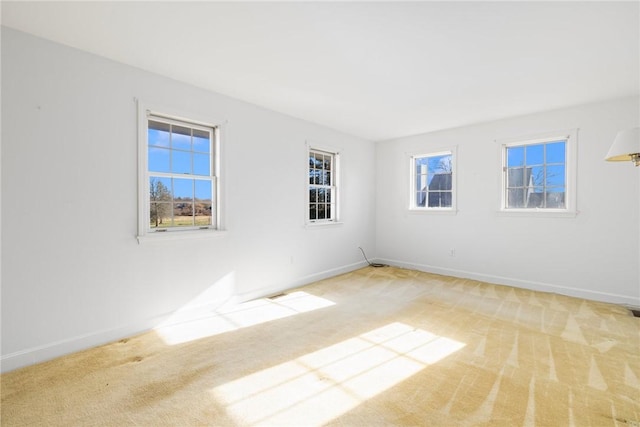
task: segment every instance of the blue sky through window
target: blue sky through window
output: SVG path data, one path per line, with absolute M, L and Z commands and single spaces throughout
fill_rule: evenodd
M 429 185 L 436 174 L 452 172 L 452 154 L 444 154 L 440 155 L 423 157 L 415 157 L 415 163 L 416 175 L 418 190 L 422 190 L 420 183 L 423 179 L 419 176 L 427 172 L 427 180 L 426 185 Z M 424 168 L 425 164 L 427 167 L 425 172 Z
M 211 176 L 211 145 L 210 134 L 205 131 L 178 126 L 174 126 L 160 122 L 150 121 L 148 133 L 148 168 L 150 172 L 189 174 Z
M 540 208 L 547 207 L 560 208 L 564 207 L 564 197 L 566 190 L 566 150 L 567 142 L 563 140 L 506 147 L 507 185 L 507 207 L 514 208 L 522 208 L 529 207 Z
M 544 144 L 538 144 L 523 146 L 507 147 L 507 167 L 514 167 L 525 165 L 525 152 L 526 154 L 526 166 L 541 165 L 545 163 L 545 150 L 546 152 L 546 164 L 564 164 L 566 156 L 565 149 L 566 141 L 557 141 Z
M 152 228 L 207 226 L 213 225 L 213 186 L 212 165 L 213 159 L 212 144 L 214 133 L 213 129 L 209 130 L 186 124 L 182 125 L 167 121 L 151 119 L 148 121 L 147 144 L 147 154 L 149 178 L 149 223 Z

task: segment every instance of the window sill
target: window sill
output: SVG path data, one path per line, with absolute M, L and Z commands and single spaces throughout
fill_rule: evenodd
M 305 228 L 311 229 L 316 228 L 318 228 L 340 226 L 344 224 L 343 222 L 335 221 L 330 221 L 326 222 L 308 222 L 305 224 Z
M 408 210 L 409 214 L 426 215 L 457 215 L 458 209 L 451 209 L 447 208 L 443 209 L 433 208 L 426 209 L 426 208 L 422 209 L 416 208 L 411 208 Z
M 497 212 L 498 216 L 505 217 L 527 217 L 550 218 L 574 218 L 578 215 L 578 211 L 561 210 L 543 209 L 536 209 L 504 209 Z
M 156 242 L 165 241 L 185 240 L 192 239 L 215 238 L 221 237 L 227 234 L 226 230 L 207 229 L 203 230 L 189 230 L 165 232 L 155 232 L 136 236 L 138 243 Z

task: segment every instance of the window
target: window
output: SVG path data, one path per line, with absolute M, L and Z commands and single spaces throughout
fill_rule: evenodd
M 503 171 L 502 188 L 502 211 L 533 211 L 566 212 L 575 209 L 575 193 L 574 189 L 575 175 L 575 169 L 573 163 L 575 156 L 575 131 L 567 134 L 507 143 L 502 144 Z
M 309 148 L 308 157 L 308 223 L 329 223 L 338 221 L 338 208 L 337 204 L 338 198 L 338 162 L 339 156 L 337 152 L 333 151 Z
M 218 226 L 217 209 L 216 155 L 218 144 L 218 127 L 169 117 L 145 111 L 144 118 L 144 129 L 140 129 L 143 142 L 140 151 L 141 182 L 140 187 L 140 214 L 139 235 L 184 230 L 214 229 Z
M 455 189 L 454 164 L 455 158 L 453 150 L 435 153 L 415 155 L 410 156 L 411 183 L 410 198 L 410 208 L 416 210 L 435 211 L 440 210 L 453 211 L 455 207 Z

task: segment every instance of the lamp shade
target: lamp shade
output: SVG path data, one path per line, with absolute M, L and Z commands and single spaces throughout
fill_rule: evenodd
M 619 131 L 605 158 L 608 161 L 628 161 L 636 159 L 640 153 L 640 127 L 636 127 L 630 129 Z

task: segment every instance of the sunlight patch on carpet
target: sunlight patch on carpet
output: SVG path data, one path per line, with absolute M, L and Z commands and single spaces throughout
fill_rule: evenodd
M 332 301 L 301 291 L 297 291 L 273 299 L 264 298 L 226 307 L 219 308 L 212 312 L 201 313 L 197 316 L 189 318 L 182 317 L 178 319 L 171 319 L 155 328 L 155 332 L 169 345 L 174 345 L 216 335 L 311 311 L 335 305 Z
M 323 425 L 417 373 L 426 367 L 439 361 L 464 347 L 464 343 L 404 324 L 396 322 L 320 350 L 224 384 L 212 390 L 212 394 L 218 402 L 226 406 L 227 412 L 241 424 L 256 425 Z

